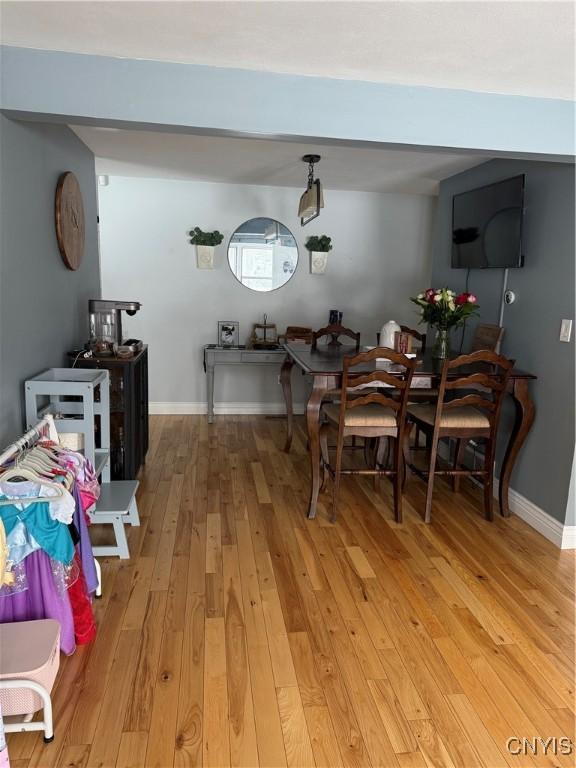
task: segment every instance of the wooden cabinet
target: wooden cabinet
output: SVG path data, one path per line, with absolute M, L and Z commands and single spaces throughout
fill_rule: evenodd
M 110 450 L 111 476 L 113 480 L 128 480 L 135 479 L 141 466 L 145 461 L 149 438 L 148 415 L 148 360 L 147 345 L 143 350 L 132 358 L 126 359 L 105 357 L 99 358 L 83 359 L 76 364 L 76 368 L 96 368 L 108 370 L 110 375 Z

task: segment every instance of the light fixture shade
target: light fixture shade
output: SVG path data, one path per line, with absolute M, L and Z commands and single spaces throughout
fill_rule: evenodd
M 280 242 L 279 225 L 277 221 L 272 222 L 264 232 L 264 239 L 267 243 L 273 241 Z
M 323 192 L 320 180 L 316 179 L 306 190 L 301 196 L 299 205 L 298 214 L 301 220 L 301 225 L 303 226 L 315 218 L 319 216 L 321 210 L 324 206 Z
M 299 217 L 306 218 L 314 213 L 316 209 L 316 189 L 307 189 L 302 195 L 300 199 L 298 213 Z

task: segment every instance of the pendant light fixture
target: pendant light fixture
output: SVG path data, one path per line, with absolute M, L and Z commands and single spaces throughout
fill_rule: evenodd
M 308 163 L 308 180 L 307 187 L 300 199 L 298 213 L 302 227 L 320 215 L 320 209 L 324 207 L 322 186 L 319 179 L 314 180 L 314 164 L 320 162 L 321 156 L 313 154 L 307 154 L 302 157 L 302 161 Z

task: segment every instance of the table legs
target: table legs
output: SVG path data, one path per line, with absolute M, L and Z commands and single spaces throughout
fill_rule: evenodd
M 290 451 L 293 435 L 293 408 L 291 384 L 291 374 L 294 362 L 290 356 L 287 356 L 282 365 L 280 375 L 280 382 L 282 386 L 286 407 L 287 431 L 286 440 L 284 450 L 287 454 Z
M 213 423 L 214 417 L 214 365 L 206 365 L 207 383 L 207 397 L 208 419 L 208 423 Z
M 511 382 L 511 393 L 516 411 L 515 423 L 506 450 L 501 470 L 499 484 L 499 502 L 501 515 L 507 518 L 510 514 L 508 498 L 510 478 L 519 452 L 532 426 L 535 415 L 535 407 L 529 391 L 529 381 L 525 379 L 516 379 Z
M 308 515 L 310 519 L 315 517 L 317 504 L 321 483 L 320 460 L 320 410 L 323 398 L 329 388 L 335 388 L 331 382 L 332 377 L 322 376 L 315 376 L 311 394 L 307 404 L 306 416 L 309 446 L 310 468 L 311 472 L 310 497 Z

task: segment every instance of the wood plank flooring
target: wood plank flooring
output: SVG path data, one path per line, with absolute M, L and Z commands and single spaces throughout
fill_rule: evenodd
M 384 766 L 388 768 L 562 767 L 574 765 L 574 755 L 554 755 L 543 747 L 514 756 L 506 747 L 510 737 L 574 737 L 574 553 L 560 551 L 518 519 L 483 521 L 479 491 L 465 481 L 459 495 L 438 481 L 431 526 L 424 525 L 417 511 L 424 507 L 424 485 L 416 477 L 407 484 L 404 524 L 392 521 L 390 483 L 346 478 L 342 482 L 340 517 L 335 525 L 329 524 L 323 495 L 316 521 L 305 519 L 308 467 L 302 421 L 298 421 L 291 455 L 283 454 L 284 420 L 260 417 L 221 417 L 211 426 L 201 416 L 151 418 L 151 445 L 139 492 L 142 527 L 129 530 L 131 561 L 102 560 L 104 595 L 97 603 L 98 641 L 63 660 L 54 694 L 55 741 L 45 746 L 39 734 L 13 734 L 8 743 L 14 768 L 220 766 Z

